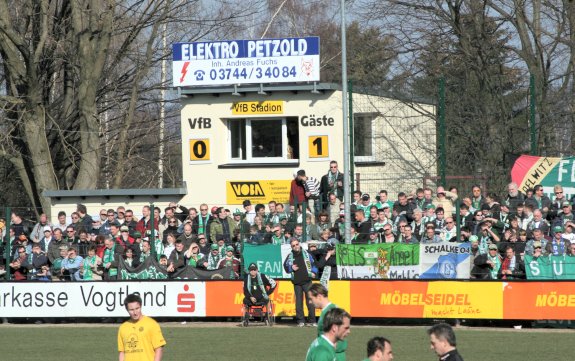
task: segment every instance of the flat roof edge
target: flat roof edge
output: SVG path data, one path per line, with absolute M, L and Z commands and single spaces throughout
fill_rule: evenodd
M 272 92 L 289 91 L 293 92 L 300 91 L 329 91 L 341 90 L 341 86 L 339 84 L 331 83 L 311 83 L 309 84 L 250 84 L 243 86 L 239 85 L 233 86 L 207 87 L 180 87 L 176 88 L 181 95 L 206 94 L 233 94 L 267 92 Z
M 174 188 L 163 188 L 161 189 L 157 188 L 135 189 L 104 189 L 82 190 L 66 190 L 46 191 L 42 192 L 43 197 L 58 198 L 85 197 L 96 197 L 127 196 L 125 197 L 134 196 L 183 196 L 187 194 L 187 187 Z

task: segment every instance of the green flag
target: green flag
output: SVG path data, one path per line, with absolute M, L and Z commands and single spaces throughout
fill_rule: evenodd
M 535 259 L 533 256 L 525 255 L 525 266 L 527 279 L 548 280 L 571 280 L 575 279 L 575 257 L 567 255 L 555 256 L 556 255 L 546 256 L 542 256 Z
M 258 266 L 258 270 L 268 276 L 274 278 L 283 278 L 283 269 L 281 253 L 281 245 L 265 244 L 267 245 L 254 245 L 245 243 L 242 251 L 244 269 L 248 272 L 247 268 L 252 263 L 256 263 Z

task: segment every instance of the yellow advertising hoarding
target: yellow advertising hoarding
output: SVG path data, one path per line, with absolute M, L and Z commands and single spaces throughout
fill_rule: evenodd
M 291 180 L 269 180 L 243 181 L 226 181 L 226 194 L 227 204 L 241 204 L 245 200 L 250 200 L 253 204 L 260 203 L 265 204 L 272 200 L 281 203 L 287 203 L 289 199 Z

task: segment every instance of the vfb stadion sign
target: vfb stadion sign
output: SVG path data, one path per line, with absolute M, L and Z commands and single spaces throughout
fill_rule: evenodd
M 220 41 L 208 42 L 178 43 L 173 45 L 173 85 L 177 87 L 186 86 L 202 86 L 231 84 L 297 82 L 320 81 L 319 37 Z

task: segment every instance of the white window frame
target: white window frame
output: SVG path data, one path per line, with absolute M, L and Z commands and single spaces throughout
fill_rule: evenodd
M 372 156 L 359 156 L 355 155 L 355 149 L 354 152 L 354 162 L 374 162 L 376 159 L 375 136 L 374 138 L 375 132 L 375 122 L 377 118 L 377 113 L 354 113 L 354 125 L 355 123 L 355 117 L 370 118 L 372 123 L 370 124 L 371 130 L 371 144 Z M 354 147 L 357 138 L 354 132 Z
M 231 158 L 232 150 L 232 143 L 231 122 L 237 121 L 240 119 L 228 118 L 228 141 L 229 139 L 228 155 L 229 163 L 238 163 L 236 164 L 249 163 L 297 163 L 300 159 L 288 159 L 287 129 L 287 119 L 284 117 L 267 117 L 261 118 L 241 118 L 245 120 L 245 133 L 246 143 L 241 151 L 246 150 L 246 159 L 236 158 Z M 281 120 L 282 146 L 282 157 L 252 157 L 252 121 L 261 121 L 266 120 L 274 121 Z

